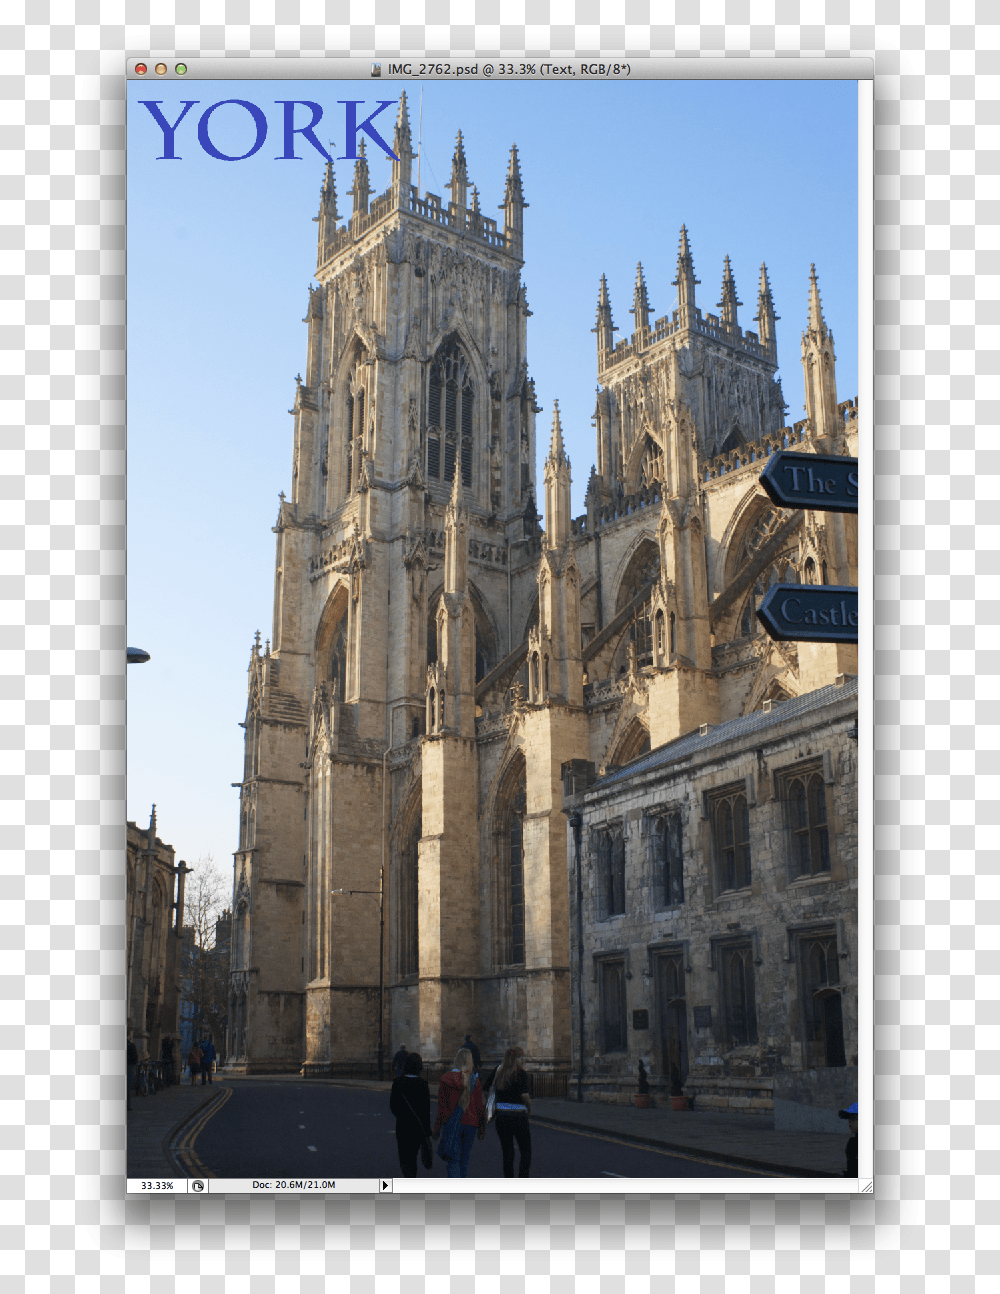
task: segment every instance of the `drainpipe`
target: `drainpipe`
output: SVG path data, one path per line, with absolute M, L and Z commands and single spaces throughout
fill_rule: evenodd
M 578 962 L 578 1021 L 579 1055 L 577 1097 L 579 1103 L 583 1103 L 583 1081 L 585 1040 L 584 1031 L 585 1018 L 583 973 L 582 868 L 581 851 L 582 815 L 576 811 L 569 819 L 573 829 L 575 852 L 576 886 L 576 911 Z

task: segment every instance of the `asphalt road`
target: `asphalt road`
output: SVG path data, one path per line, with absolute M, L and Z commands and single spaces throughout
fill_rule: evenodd
M 193 1148 L 204 1169 L 219 1178 L 288 1177 L 370 1178 L 399 1175 L 394 1118 L 388 1110 L 388 1092 L 288 1081 L 246 1080 L 232 1084 L 232 1094 L 199 1132 Z M 545 1127 L 532 1122 L 532 1177 L 760 1177 L 756 1173 L 623 1143 L 613 1138 Z M 502 1155 L 495 1129 L 488 1127 L 485 1140 L 475 1144 L 470 1161 L 469 1178 L 502 1177 Z M 447 1178 L 446 1164 L 435 1155 L 432 1170 L 417 1169 L 420 1176 Z M 535 1114 L 544 1118 L 544 1101 L 535 1102 Z

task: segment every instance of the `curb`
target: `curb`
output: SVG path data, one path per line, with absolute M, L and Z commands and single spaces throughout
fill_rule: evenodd
M 555 1119 L 543 1115 L 537 1116 L 533 1113 L 531 1117 L 532 1123 L 554 1129 L 565 1128 L 575 1131 L 600 1136 L 613 1136 L 620 1141 L 639 1146 L 646 1146 L 701 1158 L 722 1164 L 780 1174 L 783 1176 L 836 1179 L 839 1174 L 774 1163 L 741 1156 L 727 1154 L 688 1144 L 668 1142 L 658 1139 L 641 1137 L 611 1129 L 604 1129 L 587 1124 Z

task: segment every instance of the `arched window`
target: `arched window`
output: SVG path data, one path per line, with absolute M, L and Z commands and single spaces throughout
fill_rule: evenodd
M 830 870 L 830 855 L 825 786 L 821 774 L 815 773 L 793 778 L 786 784 L 794 869 L 798 875 L 812 875 Z
M 751 882 L 751 855 L 749 835 L 749 813 L 745 794 L 731 793 L 720 796 L 716 802 L 714 816 L 714 829 L 719 889 L 725 891 L 747 888 Z
M 453 481 L 457 461 L 460 465 L 463 485 L 471 489 L 473 470 L 473 446 L 475 403 L 475 390 L 468 368 L 468 361 L 456 338 L 452 336 L 441 347 L 432 362 L 428 382 L 427 425 L 427 477 L 437 480 Z
M 345 462 L 345 494 L 349 495 L 357 488 L 365 423 L 365 376 L 366 370 L 363 353 L 359 349 L 355 363 L 349 375 L 345 401 L 345 423 L 344 440 Z
M 625 876 L 625 842 L 623 834 L 619 828 L 604 833 L 600 848 L 600 864 L 599 919 L 604 920 L 624 913 L 626 909 Z
M 668 907 L 681 904 L 684 900 L 682 837 L 681 817 L 679 813 L 670 813 L 657 819 L 656 834 L 656 879 L 658 892 L 657 906 Z
M 816 584 L 816 567 L 814 558 L 810 557 L 806 559 L 804 571 L 804 583 L 810 585 Z
M 805 1024 L 808 1066 L 834 1067 L 846 1065 L 842 1001 L 839 985 L 839 963 L 835 930 L 801 936 L 800 949 L 803 1017 Z
M 727 1041 L 729 1047 L 739 1047 L 754 1044 L 758 1041 L 755 999 L 754 970 L 750 944 L 742 944 L 726 946 L 721 949 L 721 972 Z

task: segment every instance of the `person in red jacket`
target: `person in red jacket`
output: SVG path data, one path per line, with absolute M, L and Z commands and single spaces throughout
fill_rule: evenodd
M 445 1073 L 439 1081 L 437 1116 L 433 1132 L 435 1139 L 440 1133 L 441 1139 L 437 1154 L 447 1161 L 448 1177 L 466 1177 L 474 1139 L 484 1140 L 485 1134 L 485 1114 L 482 1095 L 482 1087 L 473 1071 L 473 1059 L 470 1051 L 463 1047 L 456 1055 L 453 1069 Z

